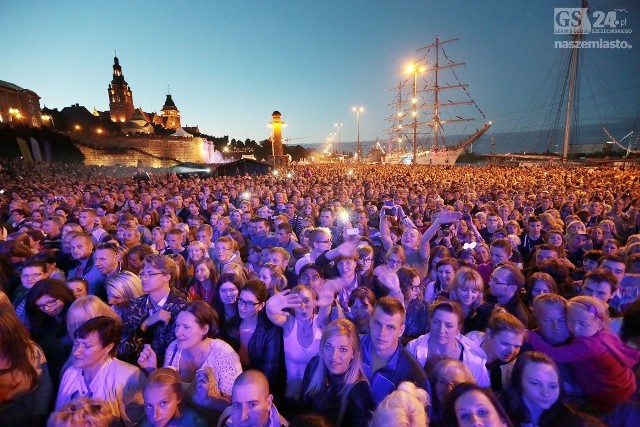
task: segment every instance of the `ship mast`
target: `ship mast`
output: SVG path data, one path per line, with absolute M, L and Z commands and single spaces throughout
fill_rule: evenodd
M 438 78 L 439 70 L 439 47 L 440 45 L 439 40 L 439 36 L 436 36 L 435 51 L 435 66 L 434 70 L 435 74 L 434 93 L 434 114 L 433 118 L 434 140 L 433 149 L 437 150 L 439 141 L 438 137 L 439 133 L 439 92 Z
M 434 77 L 434 82 L 433 86 L 422 90 L 417 90 L 416 93 L 429 92 L 434 92 L 434 100 L 433 105 L 428 105 L 423 108 L 428 109 L 433 109 L 433 113 L 432 120 L 426 123 L 419 123 L 419 124 L 431 126 L 433 128 L 434 136 L 433 149 L 437 149 L 439 145 L 440 133 L 440 126 L 447 123 L 469 121 L 476 120 L 472 118 L 463 118 L 459 117 L 455 119 L 449 119 L 442 121 L 440 118 L 440 111 L 441 107 L 446 107 L 465 104 L 469 105 L 474 104 L 472 101 L 464 101 L 450 102 L 443 104 L 440 103 L 440 91 L 450 89 L 462 89 L 466 91 L 467 84 L 458 84 L 442 86 L 439 85 L 439 74 L 441 70 L 457 67 L 466 64 L 463 62 L 455 63 L 449 59 L 449 63 L 443 66 L 440 65 L 439 59 L 440 47 L 445 44 L 459 40 L 457 38 L 444 41 L 440 41 L 439 36 L 436 36 L 435 43 L 418 49 L 418 52 L 427 50 L 427 54 L 431 48 L 435 48 L 435 63 L 433 67 Z M 447 58 L 446 52 L 443 51 Z
M 577 47 L 584 36 L 582 33 L 585 16 L 582 14 L 577 33 L 572 36 L 572 47 L 570 60 L 568 96 L 565 123 L 565 128 L 563 146 L 562 160 L 563 162 L 568 160 L 569 152 L 569 146 L 571 130 L 571 122 L 573 114 L 573 110 L 577 80 L 577 74 L 579 55 L 581 49 Z M 588 6 L 587 0 L 582 0 L 582 13 L 585 14 Z

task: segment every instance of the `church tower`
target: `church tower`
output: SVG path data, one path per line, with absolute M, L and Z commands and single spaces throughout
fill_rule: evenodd
M 110 116 L 112 121 L 124 123 L 131 118 L 135 110 L 133 101 L 132 92 L 124 78 L 120 64 L 117 56 L 114 57 L 113 74 L 113 78 L 108 89 L 109 97 Z
M 178 129 L 181 127 L 180 118 L 180 113 L 175 104 L 170 94 L 168 94 L 164 105 L 161 111 L 161 113 L 163 120 L 163 124 L 166 129 Z

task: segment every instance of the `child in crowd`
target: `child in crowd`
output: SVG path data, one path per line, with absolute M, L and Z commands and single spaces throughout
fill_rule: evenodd
M 569 301 L 567 309 L 567 327 L 575 339 L 568 344 L 554 347 L 546 342 L 538 332 L 530 333 L 529 340 L 533 348 L 548 355 L 557 363 L 570 363 L 576 382 L 585 394 L 588 401 L 596 410 L 603 413 L 613 409 L 619 404 L 630 399 L 636 389 L 635 377 L 632 369 L 640 359 L 640 352 L 623 344 L 619 337 L 609 331 L 609 318 L 606 305 L 600 300 L 586 296 L 578 296 Z
M 180 376 L 174 369 L 168 368 L 161 368 L 152 372 L 149 377 L 143 393 L 147 419 L 140 424 L 140 427 L 163 427 L 167 426 L 176 427 L 203 427 L 208 426 L 206 422 L 198 413 L 187 407 L 181 405 L 183 393 L 182 389 Z

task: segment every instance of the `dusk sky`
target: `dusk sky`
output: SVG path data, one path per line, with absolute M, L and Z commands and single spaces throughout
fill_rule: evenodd
M 391 114 L 392 88 L 405 77 L 404 66 L 416 56 L 416 49 L 434 42 L 436 34 L 442 39 L 459 38 L 449 49 L 453 59 L 467 63 L 457 71 L 498 134 L 534 126 L 536 114 L 530 110 L 545 103 L 536 98 L 555 76 L 550 73 L 560 54 L 553 41 L 568 39 L 553 33 L 554 7 L 578 7 L 578 0 L 496 1 L 365 0 L 290 1 L 216 0 L 40 1 L 4 0 L 0 2 L 0 79 L 31 89 L 41 96 L 41 106 L 58 109 L 77 103 L 90 109 L 108 110 L 107 90 L 111 77 L 115 49 L 136 105 L 147 111 L 159 111 L 164 102 L 168 86 L 181 115 L 183 125 L 198 125 L 203 133 L 234 138 L 268 139 L 271 112 L 278 109 L 288 124 L 283 136 L 303 145 L 322 141 L 335 130 L 333 123 L 342 122 L 341 139 L 345 144 L 356 139 L 356 118 L 351 107 L 363 106 L 360 124 L 361 140 L 385 139 L 386 118 Z M 619 7 L 633 33 L 601 36 L 606 40 L 621 39 L 632 45 L 632 49 L 585 49 L 585 65 L 595 73 L 580 88 L 586 104 L 580 113 L 587 122 L 606 125 L 626 116 L 632 127 L 640 104 L 640 10 L 637 0 L 624 1 L 591 0 L 591 10 L 611 11 Z

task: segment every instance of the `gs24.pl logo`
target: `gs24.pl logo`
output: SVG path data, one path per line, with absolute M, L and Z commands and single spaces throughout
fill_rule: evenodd
M 628 26 L 626 9 L 617 9 L 609 11 L 595 11 L 589 15 L 587 8 L 554 8 L 554 34 L 614 34 L 631 33 L 632 31 Z

